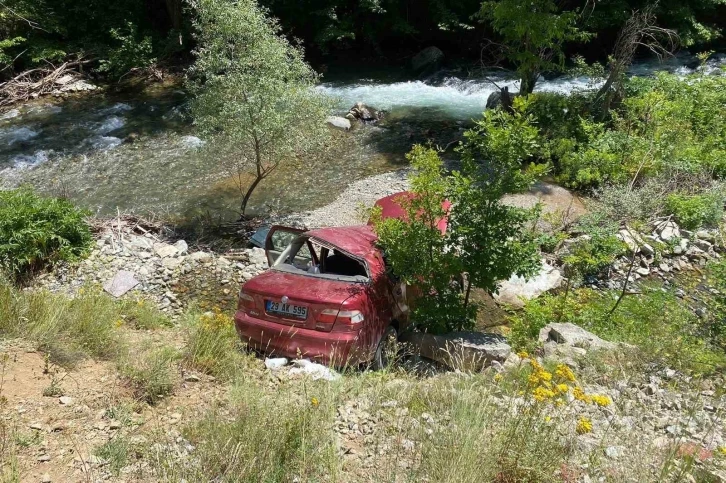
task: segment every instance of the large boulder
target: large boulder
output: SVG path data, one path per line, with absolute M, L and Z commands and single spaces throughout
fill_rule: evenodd
M 511 353 L 511 348 L 504 337 L 496 334 L 466 331 L 468 332 L 457 332 L 441 335 L 437 335 L 415 332 L 406 332 L 400 337 L 401 342 L 408 344 L 411 349 L 419 355 L 439 362 L 451 368 L 467 372 L 478 372 L 495 361 L 503 363 Z
M 556 215 L 551 217 L 541 216 L 537 223 L 539 229 L 548 232 L 560 230 L 562 226 L 553 226 L 551 222 L 545 221 L 549 218 L 560 219 L 568 223 L 576 221 L 588 211 L 579 196 L 563 187 L 550 183 L 540 181 L 534 184 L 529 191 L 522 193 L 508 194 L 502 197 L 502 203 L 508 206 L 530 209 L 540 204 L 542 215 Z
M 488 99 L 487 97 L 486 109 L 494 109 L 500 107 L 502 104 L 503 94 L 503 90 L 497 89 L 489 95 Z M 507 91 L 507 94 L 510 98 L 510 100 L 519 95 L 519 92 L 511 92 Z
M 537 297 L 543 293 L 559 287 L 563 280 L 561 271 L 550 265 L 542 259 L 540 271 L 533 277 L 529 279 L 514 275 L 508 280 L 500 282 L 498 290 L 494 297 L 495 301 L 499 304 L 519 309 L 523 308 L 526 301 Z
M 434 70 L 439 67 L 440 64 L 444 58 L 444 53 L 438 48 L 434 46 L 430 46 L 417 53 L 411 60 L 411 65 L 413 72 L 422 73 Z
M 370 123 L 378 121 L 384 116 L 385 112 L 367 105 L 361 102 L 357 102 L 354 106 L 351 107 L 345 118 L 352 121 L 357 120 L 366 123 Z
M 605 340 L 575 324 L 569 323 L 551 323 L 540 330 L 539 337 L 539 342 L 545 344 L 550 343 L 561 344 L 578 348 L 585 350 L 595 350 L 606 349 L 611 350 L 616 348 L 617 344 Z

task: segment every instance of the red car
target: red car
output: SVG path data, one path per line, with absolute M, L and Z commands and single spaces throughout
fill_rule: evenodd
M 269 354 L 295 358 L 308 358 L 337 366 L 369 364 L 379 369 L 387 364 L 394 350 L 398 335 L 407 323 L 406 289 L 389 278 L 382 254 L 376 246 L 376 235 L 369 225 L 326 228 L 307 231 L 274 225 L 268 233 L 264 244 L 271 269 L 249 280 L 241 288 L 235 322 L 238 335 L 253 348 Z M 400 193 L 377 201 L 384 217 L 401 217 L 404 213 L 396 200 L 408 193 Z M 444 220 L 440 227 L 444 231 L 447 225 Z

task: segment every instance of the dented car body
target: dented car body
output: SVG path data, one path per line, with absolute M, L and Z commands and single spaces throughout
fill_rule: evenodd
M 241 288 L 235 322 L 238 335 L 252 348 L 269 354 L 293 358 L 307 358 L 338 366 L 372 363 L 375 367 L 387 364 L 386 347 L 395 342 L 398 334 L 408 323 L 408 304 L 406 286 L 393 280 L 387 272 L 383 255 L 376 245 L 377 238 L 370 224 L 361 226 L 323 228 L 306 231 L 274 225 L 267 233 L 265 247 L 270 270 L 247 281 Z M 383 217 L 402 217 L 404 212 L 398 204 L 401 197 L 410 197 L 409 193 L 404 192 L 381 199 L 376 204 L 381 210 Z M 439 228 L 446 230 L 445 219 Z

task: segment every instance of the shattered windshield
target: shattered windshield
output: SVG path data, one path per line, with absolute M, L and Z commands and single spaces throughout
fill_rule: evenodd
M 280 255 L 273 265 L 274 269 L 324 278 L 358 282 L 364 282 L 370 280 L 365 262 L 351 256 L 339 249 L 307 236 L 297 236 Z

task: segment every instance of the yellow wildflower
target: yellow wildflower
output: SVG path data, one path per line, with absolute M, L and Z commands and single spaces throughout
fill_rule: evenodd
M 567 381 L 574 382 L 575 380 L 575 376 L 571 369 L 567 365 L 563 364 L 559 364 L 556 369 L 555 374 L 562 379 Z
M 494 381 L 497 382 L 501 382 L 499 381 L 503 380 L 503 376 L 499 373 L 494 376 Z
M 551 417 L 549 416 L 547 416 L 544 418 L 545 422 L 549 423 L 551 421 Z
M 559 385 L 558 383 L 555 387 L 556 392 L 562 393 L 566 393 L 569 391 L 569 387 L 567 384 L 561 383 Z
M 611 404 L 611 400 L 608 396 L 602 395 L 591 395 L 590 397 L 591 401 L 601 407 L 605 407 Z
M 528 382 L 529 384 L 534 386 L 539 384 L 539 378 L 538 378 L 536 373 L 533 373 L 528 376 Z
M 529 358 L 529 354 L 525 351 L 521 351 L 517 353 L 517 356 L 521 357 L 519 358 L 525 359 Z
M 576 430 L 577 434 L 584 434 L 592 432 L 592 423 L 590 419 L 582 416 L 577 420 Z
M 542 370 L 543 371 L 539 371 L 537 375 L 538 375 L 539 378 L 544 381 L 551 381 L 552 378 L 552 374 L 549 372 Z
M 311 404 L 315 407 L 317 407 L 318 406 L 320 402 L 319 402 L 318 398 L 314 397 L 312 397 L 311 400 Z
M 591 398 L 583 391 L 581 387 L 578 386 L 573 389 L 573 395 L 576 400 L 582 401 L 586 403 L 591 403 Z
M 726 446 L 720 446 L 717 451 L 723 456 L 726 456 Z
M 555 405 L 556 407 L 560 407 L 564 405 L 565 403 L 563 399 L 559 398 L 555 400 Z
M 554 397 L 556 395 L 553 391 L 542 386 L 539 386 L 533 390 L 533 396 L 535 400 L 539 402 L 543 402 Z

